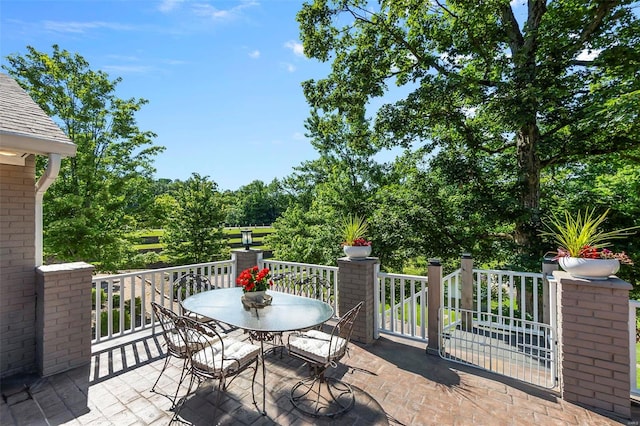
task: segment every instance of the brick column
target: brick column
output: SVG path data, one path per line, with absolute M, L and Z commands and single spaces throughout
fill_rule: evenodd
M 442 268 L 439 259 L 431 259 L 428 268 L 428 279 L 427 283 L 428 295 L 428 305 L 427 309 L 428 317 L 428 341 L 427 352 L 433 354 L 438 355 L 441 347 L 439 336 L 440 321 L 443 319 L 440 313 L 442 294 Z
M 235 286 L 236 279 L 240 272 L 244 270 L 252 267 L 258 265 L 259 261 L 262 260 L 263 252 L 262 250 L 256 250 L 252 249 L 248 250 L 243 249 L 241 250 L 236 250 L 232 251 L 232 259 L 235 259 L 236 265 L 235 274 L 234 274 L 232 286 Z
M 630 284 L 616 278 L 600 281 L 593 281 L 575 278 L 563 271 L 554 271 L 553 276 L 557 283 L 558 309 L 559 356 L 562 399 L 567 401 L 610 412 L 624 418 L 630 418 L 630 385 L 628 320 Z
M 376 266 L 379 262 L 379 258 L 371 257 L 356 260 L 344 257 L 338 259 L 338 314 L 343 315 L 360 302 L 365 301 L 355 321 L 353 331 L 352 340 L 367 344 L 374 341 L 374 296 L 376 273 Z
M 91 321 L 92 299 L 91 295 L 93 266 L 83 262 L 62 264 L 44 265 L 36 268 L 37 305 L 36 310 L 36 361 L 40 375 L 44 377 L 48 376 L 90 363 L 91 359 Z

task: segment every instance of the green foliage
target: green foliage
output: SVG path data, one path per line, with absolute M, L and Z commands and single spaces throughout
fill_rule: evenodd
M 126 230 L 135 225 L 135 217 L 145 211 L 150 199 L 148 188 L 152 171 L 152 158 L 164 148 L 151 145 L 154 133 L 140 130 L 136 124 L 135 115 L 147 101 L 142 99 L 121 99 L 115 96 L 116 86 L 122 79 L 109 80 L 108 74 L 101 71 L 92 71 L 84 58 L 60 49 L 54 44 L 52 55 L 42 53 L 28 45 L 26 55 L 8 55 L 5 69 L 54 120 L 77 146 L 77 156 L 63 160 L 58 178 L 45 194 L 43 215 L 45 256 L 51 260 L 66 261 L 81 260 L 94 263 L 99 269 L 110 271 L 118 268 L 119 262 L 130 255 L 131 249 L 125 237 Z M 44 159 L 39 157 L 37 168 L 40 174 L 44 168 Z
M 303 91 L 312 110 L 307 124 L 314 137 L 313 142 L 323 158 L 342 151 L 346 147 L 368 153 L 384 148 L 401 147 L 411 152 L 395 164 L 402 173 L 386 175 L 383 179 L 363 181 L 380 185 L 372 211 L 350 210 L 369 218 L 376 253 L 396 267 L 402 267 L 402 259 L 418 255 L 444 257 L 445 262 L 468 250 L 483 263 L 522 269 L 537 267 L 545 250 L 540 236 L 542 208 L 554 210 L 562 207 L 540 198 L 552 192 L 569 194 L 565 187 L 545 188 L 551 168 L 565 167 L 569 177 L 580 176 L 586 165 L 595 161 L 605 162 L 626 157 L 638 162 L 640 83 L 636 73 L 640 57 L 640 23 L 629 2 L 586 3 L 530 1 L 524 19 L 516 19 L 516 4 L 505 2 L 371 2 L 356 0 L 318 0 L 304 4 L 297 17 L 305 52 L 309 57 L 331 62 L 331 71 L 324 79 L 303 82 Z M 613 211 L 618 201 L 609 190 L 613 182 L 606 184 Z
M 337 227 L 337 215 L 335 211 L 325 205 L 313 203 L 307 211 L 297 205 L 287 209 L 283 214 L 274 224 L 275 232 L 265 238 L 266 243 L 274 250 L 274 256 L 280 260 L 327 265 L 335 265 L 337 258 L 341 256 L 340 239 Z
M 100 289 L 100 306 L 101 306 L 105 303 L 107 299 L 107 295 L 104 289 Z M 91 293 L 92 301 L 92 309 L 96 310 L 96 289 L 92 287 L 92 295 Z
M 341 234 L 344 244 L 349 246 L 353 245 L 353 244 L 356 239 L 365 238 L 368 227 L 365 218 L 359 216 L 349 215 L 343 219 L 341 229 Z
M 281 183 L 275 178 L 269 185 L 265 185 L 262 181 L 256 180 L 245 186 L 240 187 L 237 191 L 229 192 L 226 196 L 225 200 L 229 205 L 226 222 L 231 225 L 271 225 L 281 213 L 285 210 L 289 203 L 291 197 L 284 192 Z
M 120 311 L 115 309 L 112 312 L 112 323 L 113 329 L 112 331 L 114 334 L 120 332 Z M 108 312 L 101 312 L 101 331 L 103 335 L 106 335 L 108 331 Z M 124 317 L 124 329 L 131 329 L 131 317 L 129 312 L 125 310 Z
M 202 177 L 195 172 L 187 181 L 180 185 L 174 194 L 177 203 L 165 232 L 166 253 L 174 264 L 187 264 L 214 261 L 228 258 L 228 251 L 222 229 L 225 218 L 221 195 L 217 190 L 217 185 L 206 177 Z

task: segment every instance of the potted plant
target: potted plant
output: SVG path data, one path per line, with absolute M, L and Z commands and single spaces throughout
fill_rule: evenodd
M 608 249 L 611 245 L 609 240 L 622 238 L 634 234 L 633 230 L 640 227 L 636 226 L 607 232 L 600 231 L 599 227 L 605 220 L 609 210 L 598 216 L 595 215 L 595 211 L 587 208 L 584 213 L 579 210 L 575 218 L 565 211 L 563 218 L 554 213 L 544 225 L 548 229 L 539 235 L 552 237 L 558 246 L 555 259 L 559 262 L 560 267 L 575 277 L 596 280 L 605 280 L 619 270 L 620 264 L 633 264 L 632 260 L 623 252 L 615 253 Z
M 359 216 L 353 216 L 349 215 L 342 221 L 341 231 L 343 240 L 342 247 L 346 256 L 351 259 L 362 259 L 368 257 L 371 253 L 371 242 L 365 239 L 365 237 L 368 227 L 365 219 Z
M 236 279 L 236 284 L 243 287 L 244 298 L 261 302 L 263 300 L 267 290 L 274 284 L 271 278 L 270 270 L 267 268 L 260 269 L 256 266 L 243 270 Z

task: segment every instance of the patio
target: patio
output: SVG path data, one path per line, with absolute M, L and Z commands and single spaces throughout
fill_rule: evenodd
M 424 343 L 382 335 L 375 343 L 364 345 L 352 342 L 349 356 L 345 357 L 342 364 L 329 374 L 342 376 L 356 390 L 356 405 L 350 412 L 336 419 L 321 420 L 303 415 L 293 408 L 288 398 L 289 389 L 300 378 L 306 376 L 307 368 L 298 360 L 273 354 L 267 356 L 267 417 L 261 416 L 251 402 L 251 372 L 247 371 L 232 382 L 223 398 L 216 420 L 212 418 L 215 398 L 210 382 L 203 384 L 196 394 L 188 399 L 174 424 L 210 425 L 215 424 L 256 425 L 308 425 L 327 424 L 372 425 L 490 424 L 495 425 L 532 424 L 591 425 L 637 424 L 640 417 L 635 407 L 632 411 L 634 420 L 614 419 L 561 400 L 557 393 L 425 354 Z M 91 365 L 46 378 L 15 377 L 2 383 L 2 400 L 0 404 L 0 422 L 4 425 L 89 425 L 128 425 L 132 424 L 161 425 L 172 423 L 171 403 L 167 396 L 175 390 L 182 366 L 174 359 L 158 384 L 158 394 L 149 391 L 162 366 L 164 350 L 162 336 L 146 332 L 136 334 L 134 338 L 114 340 L 94 345 Z M 180 396 L 187 391 L 184 384 Z

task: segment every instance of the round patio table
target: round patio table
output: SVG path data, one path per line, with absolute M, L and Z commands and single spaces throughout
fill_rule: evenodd
M 185 299 L 181 302 L 185 309 L 195 313 L 248 331 L 252 337 L 260 341 L 262 362 L 262 379 L 263 395 L 262 414 L 266 416 L 265 405 L 265 384 L 264 341 L 273 339 L 275 334 L 290 331 L 308 329 L 322 324 L 331 318 L 334 313 L 333 308 L 328 303 L 318 300 L 275 291 L 268 291 L 268 295 L 272 297 L 270 305 L 259 308 L 246 308 L 241 300 L 243 293 L 242 287 L 217 289 L 199 293 Z M 255 394 L 253 398 L 255 404 Z

